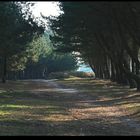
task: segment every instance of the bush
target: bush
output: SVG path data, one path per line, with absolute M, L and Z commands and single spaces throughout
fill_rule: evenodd
M 72 72 L 71 75 L 76 77 L 85 78 L 93 78 L 94 77 L 94 73 L 90 72 Z
M 64 72 L 53 72 L 49 74 L 47 78 L 50 79 L 55 79 L 68 78 L 70 77 L 68 73 Z
M 86 78 L 94 78 L 95 77 L 94 73 L 90 72 L 81 72 L 75 71 L 77 72 L 53 72 L 48 75 L 47 79 L 61 79 L 73 77 Z

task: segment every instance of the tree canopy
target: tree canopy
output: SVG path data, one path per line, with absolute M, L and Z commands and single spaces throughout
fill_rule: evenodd
M 33 15 L 29 12 L 30 4 L 31 3 L 21 2 L 0 2 L 0 45 L 0 49 L 1 67 L 3 67 L 3 68 L 1 72 L 2 77 L 2 81 L 4 82 L 6 81 L 6 77 L 8 60 L 15 59 L 13 60 L 19 59 L 19 56 L 21 56 L 21 53 L 26 50 L 26 46 L 35 38 L 39 37 L 44 31 L 44 27 L 40 25 L 39 27 L 38 24 L 32 16 Z M 23 11 L 23 7 L 26 8 L 26 11 Z
M 65 12 L 57 18 L 50 18 L 50 27 L 53 31 L 53 35 L 51 39 L 57 51 L 66 52 L 70 52 L 74 51 L 76 52 L 80 52 L 81 57 L 83 57 L 89 64 L 94 71 L 95 71 L 96 77 L 101 78 L 108 78 L 119 83 L 124 84 L 128 84 L 132 87 L 137 87 L 138 90 L 140 90 L 140 65 L 139 52 L 140 46 L 139 42 L 140 16 L 140 3 L 136 2 L 61 2 L 61 9 Z

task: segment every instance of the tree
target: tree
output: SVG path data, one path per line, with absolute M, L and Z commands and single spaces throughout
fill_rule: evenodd
M 139 91 L 140 89 L 140 72 L 139 49 L 140 46 L 139 41 L 139 37 L 140 21 L 139 17 L 140 7 L 139 3 L 135 2 L 112 2 L 114 3 L 106 2 L 61 2 L 61 9 L 65 12 L 57 18 L 50 19 L 50 26 L 53 32 L 53 35 L 51 39 L 56 49 L 57 50 L 63 52 L 70 52 L 74 51 L 79 52 L 84 59 L 88 62 L 91 68 L 95 70 L 95 73 L 98 78 L 108 78 L 119 83 L 124 84 L 129 83 L 130 87 L 135 87 L 135 83 Z
M 1 44 L 0 49 L 0 53 L 3 66 L 2 78 L 2 82 L 4 83 L 6 82 L 7 66 L 7 60 L 14 56 L 15 59 L 15 56 L 25 50 L 28 43 L 32 41 L 32 40 L 40 35 L 44 32 L 44 28 L 41 26 L 39 27 L 35 20 L 32 17 L 31 12 L 27 13 L 29 10 L 29 3 L 24 5 L 26 8 L 27 10 L 28 8 L 27 12 L 23 12 L 23 5 L 19 2 L 4 2 L 0 3 L 0 21 L 1 19 L 0 26 L 0 40 Z
M 38 38 L 33 40 L 26 49 L 25 52 L 20 53 L 22 54 L 15 55 L 8 61 L 9 63 L 8 79 L 32 79 L 47 78 L 47 75 L 52 72 L 68 71 L 75 70 L 77 67 L 77 60 L 71 53 L 67 54 L 57 53 L 59 52 L 54 52 L 52 46 L 51 42 L 50 42 L 48 33 L 44 32 L 46 33 L 42 36 Z

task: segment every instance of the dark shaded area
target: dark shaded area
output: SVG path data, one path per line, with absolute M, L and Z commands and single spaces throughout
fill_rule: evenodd
M 102 79 L 109 79 L 123 85 L 128 85 L 132 88 L 137 88 L 137 90 L 140 90 L 140 64 L 139 57 L 140 43 L 139 39 L 140 35 L 140 2 L 106 2 L 108 1 L 100 2 L 95 2 L 61 2 L 60 6 L 64 13 L 59 16 L 60 17 L 50 19 L 50 26 L 54 34 L 51 38 L 55 49 L 59 52 L 78 52 L 81 54 L 77 54 L 86 62 L 87 62 L 95 73 L 96 77 Z

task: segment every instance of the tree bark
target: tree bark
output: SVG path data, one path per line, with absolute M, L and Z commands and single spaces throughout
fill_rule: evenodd
M 2 83 L 6 83 L 6 79 L 7 69 L 7 59 L 5 54 L 3 64 L 3 72 L 2 79 Z

